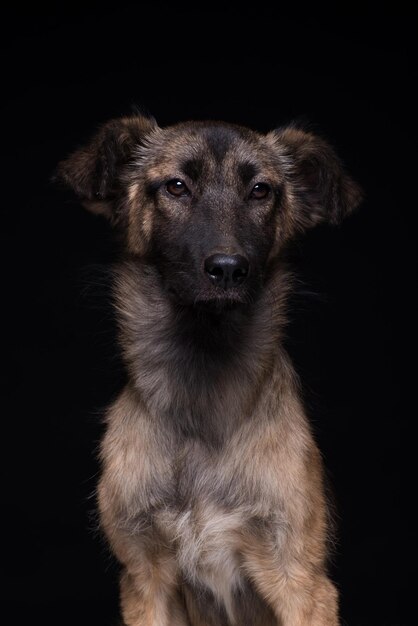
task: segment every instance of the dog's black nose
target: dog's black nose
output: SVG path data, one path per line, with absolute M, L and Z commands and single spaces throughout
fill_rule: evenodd
M 249 263 L 247 259 L 241 255 L 213 254 L 205 260 L 204 267 L 208 278 L 214 283 L 225 289 L 241 285 L 245 280 L 249 271 Z

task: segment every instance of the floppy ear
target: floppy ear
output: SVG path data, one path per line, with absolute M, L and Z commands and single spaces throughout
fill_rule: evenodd
M 273 138 L 282 158 L 298 213 L 297 219 L 301 226 L 307 228 L 323 221 L 328 221 L 334 224 L 339 223 L 358 206 L 362 198 L 361 189 L 345 171 L 343 165 L 333 149 L 324 139 L 312 133 L 304 131 L 293 126 L 283 127 L 269 133 Z
M 86 208 L 95 213 L 103 214 L 113 222 L 117 221 L 116 205 L 118 196 L 121 189 L 121 176 L 125 167 L 135 156 L 135 148 L 143 142 L 145 136 L 158 127 L 153 118 L 138 115 L 109 121 L 100 128 L 96 134 L 86 146 L 76 151 L 65 160 L 59 163 L 53 180 L 60 182 L 73 190 Z

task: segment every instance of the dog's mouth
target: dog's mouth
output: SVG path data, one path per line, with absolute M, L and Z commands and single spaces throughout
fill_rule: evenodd
M 248 305 L 252 300 L 249 296 L 247 290 L 237 289 L 232 288 L 227 290 L 215 289 L 206 290 L 196 294 L 186 294 L 173 287 L 169 287 L 169 293 L 172 299 L 177 303 L 181 305 L 214 312 L 219 312 L 231 310 Z
M 193 307 L 204 310 L 209 310 L 215 312 L 221 312 L 244 307 L 249 304 L 248 300 L 242 297 L 235 296 L 231 294 L 221 295 L 217 297 L 201 298 L 197 298 L 193 304 Z

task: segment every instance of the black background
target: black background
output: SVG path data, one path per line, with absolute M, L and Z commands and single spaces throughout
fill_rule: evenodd
M 117 568 L 96 528 L 93 495 L 98 473 L 97 447 L 102 431 L 101 414 L 122 384 L 123 377 L 114 343 L 114 324 L 106 302 L 106 267 L 112 259 L 110 228 L 49 183 L 56 163 L 89 137 L 102 121 L 130 112 L 135 104 L 150 110 L 161 126 L 187 119 L 223 119 L 265 131 L 302 116 L 330 140 L 366 193 L 362 208 L 340 228 L 320 227 L 295 246 L 294 261 L 302 282 L 292 312 L 287 345 L 304 385 L 307 406 L 336 498 L 338 539 L 331 572 L 341 591 L 342 622 L 349 626 L 412 626 L 414 528 L 411 506 L 416 497 L 411 479 L 414 444 L 413 372 L 415 353 L 412 346 L 416 192 L 413 86 L 413 15 L 397 3 L 395 7 L 325 8 L 313 3 L 309 9 L 301 5 L 204 5 L 191 9 L 171 3 L 121 3 L 109 9 L 103 3 L 15 10 L 2 17 L 2 140 L 4 164 L 2 222 L 4 342 L 9 349 L 4 356 L 6 409 L 2 418 L 4 519 L 10 522 L 10 532 L 3 534 L 4 552 L 9 558 L 6 575 L 13 588 L 5 603 L 13 609 L 13 624 L 113 625 L 117 617 Z

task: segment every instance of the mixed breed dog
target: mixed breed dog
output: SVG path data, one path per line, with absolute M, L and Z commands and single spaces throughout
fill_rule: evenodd
M 101 524 L 112 551 L 122 566 L 119 597 L 125 626 L 338 626 L 338 594 L 327 574 L 328 516 L 321 459 L 302 404 L 297 377 L 282 344 L 292 275 L 285 262 L 285 252 L 294 237 L 321 222 L 338 223 L 359 205 L 361 190 L 346 172 L 331 146 L 322 138 L 294 124 L 262 134 L 240 126 L 219 122 L 188 122 L 160 128 L 152 117 L 138 115 L 110 121 L 101 127 L 88 145 L 58 165 L 57 178 L 72 189 L 86 208 L 109 219 L 123 241 L 123 251 L 114 270 L 114 305 L 118 315 L 120 343 L 130 381 L 106 414 L 107 429 L 101 444 L 102 471 L 97 494 Z

